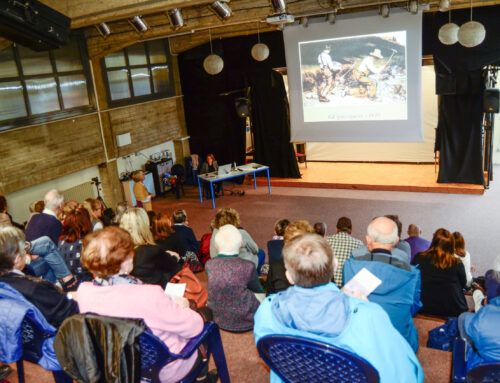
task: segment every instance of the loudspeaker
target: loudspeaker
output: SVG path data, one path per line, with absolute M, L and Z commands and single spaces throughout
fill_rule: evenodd
M 235 99 L 235 104 L 236 112 L 239 117 L 244 118 L 248 116 L 249 115 L 248 100 L 247 98 L 243 97 Z
M 485 89 L 483 99 L 483 109 L 484 113 L 498 113 L 499 111 L 499 96 L 500 92 L 499 89 L 489 88 L 491 89 Z

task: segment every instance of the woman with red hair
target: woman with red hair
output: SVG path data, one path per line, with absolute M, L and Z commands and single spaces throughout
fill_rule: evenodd
M 85 236 L 92 232 L 92 225 L 89 213 L 83 206 L 68 213 L 64 219 L 62 233 L 58 244 L 58 248 L 66 263 L 71 272 L 76 276 L 79 281 L 89 281 L 93 278 L 91 273 L 81 265 L 80 256 L 82 249 L 82 241 Z
M 173 223 L 172 222 L 171 215 L 164 213 L 159 213 L 152 218 L 152 228 L 153 238 L 156 244 L 165 251 L 169 250 L 175 252 L 184 258 L 186 254 L 186 251 L 180 239 L 175 232 L 172 227 Z
M 441 228 L 435 232 L 430 247 L 427 251 L 417 254 L 411 263 L 417 265 L 421 272 L 421 299 L 423 306 L 419 312 L 423 314 L 451 317 L 455 317 L 468 310 L 468 308 L 463 291 L 467 281 L 464 265 L 461 261 L 454 256 L 455 248 L 455 240 L 452 234 L 448 230 Z

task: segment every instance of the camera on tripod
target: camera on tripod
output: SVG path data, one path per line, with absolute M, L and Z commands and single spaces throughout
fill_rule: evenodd
M 98 186 L 102 183 L 100 182 L 98 177 L 95 177 L 91 179 L 92 183 L 96 185 L 97 186 Z

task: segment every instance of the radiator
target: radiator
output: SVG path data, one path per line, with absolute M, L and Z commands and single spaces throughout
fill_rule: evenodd
M 85 199 L 90 198 L 95 198 L 96 194 L 95 187 L 92 182 L 86 182 L 79 185 L 73 187 L 69 189 L 62 191 L 66 202 L 74 200 L 80 203 L 82 203 Z

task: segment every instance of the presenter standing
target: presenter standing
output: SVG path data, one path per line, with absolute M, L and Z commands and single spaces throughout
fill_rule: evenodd
M 134 180 L 133 191 L 137 204 L 137 207 L 143 207 L 147 211 L 152 211 L 152 205 L 151 200 L 153 195 L 151 194 L 143 183 L 145 176 L 143 170 L 138 170 L 133 173 L 132 178 Z
M 218 169 L 218 164 L 213 154 L 211 153 L 206 156 L 206 160 L 201 166 L 200 170 L 200 174 L 204 174 L 217 171 Z M 207 183 L 203 183 L 203 186 L 204 194 L 207 198 L 211 198 L 209 189 L 209 185 Z M 221 183 L 214 183 L 214 193 L 217 198 L 220 191 L 222 181 Z

